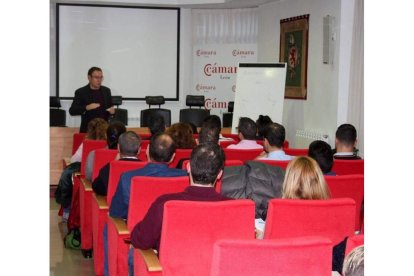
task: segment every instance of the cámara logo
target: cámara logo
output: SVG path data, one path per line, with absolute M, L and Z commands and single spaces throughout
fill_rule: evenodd
M 205 108 L 206 110 L 210 110 L 214 108 L 217 109 L 226 109 L 228 103 L 224 101 L 217 101 L 217 99 L 216 98 L 212 99 L 208 98 L 205 101 Z
M 232 55 L 235 56 L 243 56 L 254 55 L 255 53 L 254 51 L 250 50 L 243 50 L 235 49 L 232 51 Z
M 216 74 L 227 73 L 236 74 L 237 72 L 237 67 L 235 66 L 218 66 L 217 63 L 213 63 L 215 64 L 206 64 L 204 67 L 204 74 L 207 76 L 211 76 L 212 74 Z
M 209 91 L 216 90 L 216 87 L 213 85 L 209 85 L 197 84 L 195 88 L 196 88 L 196 91 Z
M 196 51 L 196 55 L 199 56 L 207 56 L 216 55 L 216 51 L 214 50 L 205 50 L 199 49 Z

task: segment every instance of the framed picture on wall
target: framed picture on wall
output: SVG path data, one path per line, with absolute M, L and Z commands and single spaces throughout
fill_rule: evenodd
M 307 99 L 307 67 L 309 24 L 309 14 L 299 16 L 280 20 L 280 51 L 279 56 L 280 62 L 286 62 L 287 64 L 285 94 L 285 98 L 294 99 Z

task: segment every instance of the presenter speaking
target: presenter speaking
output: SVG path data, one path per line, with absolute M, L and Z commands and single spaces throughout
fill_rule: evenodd
M 114 114 L 115 110 L 112 104 L 111 92 L 109 88 L 101 85 L 103 80 L 103 73 L 101 68 L 93 67 L 88 70 L 88 76 L 89 84 L 76 90 L 72 104 L 69 110 L 70 115 L 81 115 L 81 121 L 80 132 L 85 133 L 87 132 L 87 126 L 89 122 L 95 118 L 101 118 L 107 121 L 110 115 Z

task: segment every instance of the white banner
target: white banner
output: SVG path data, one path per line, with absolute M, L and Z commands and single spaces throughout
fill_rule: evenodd
M 222 113 L 227 112 L 227 106 L 229 101 L 234 101 L 235 97 L 236 86 L 237 68 L 239 63 L 257 62 L 257 44 L 205 44 L 203 45 L 194 45 L 193 50 L 193 90 L 190 94 L 199 95 L 204 95 L 206 100 L 205 103 L 205 109 L 210 110 L 210 114 L 214 114 L 222 118 Z

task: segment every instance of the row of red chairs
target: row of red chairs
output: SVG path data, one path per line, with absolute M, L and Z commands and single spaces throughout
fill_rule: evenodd
M 99 263 L 99 255 L 103 255 L 103 250 L 98 249 L 102 244 L 102 229 L 98 229 L 104 224 L 105 216 L 100 212 L 105 209 L 98 204 L 104 201 L 97 196 L 94 196 L 95 202 L 92 202 L 93 209 L 92 214 L 95 214 L 92 219 L 93 222 L 98 221 L 98 223 L 94 223 L 94 232 L 93 236 L 91 231 L 86 230 L 91 227 L 87 222 L 91 215 L 91 212 L 87 210 L 89 204 L 87 202 L 89 197 L 89 202 L 92 195 L 92 191 L 90 184 L 86 186 L 87 182 L 83 180 L 81 185 L 83 196 L 81 196 L 83 204 L 81 215 L 84 219 L 81 219 L 82 243 L 81 249 L 88 249 L 92 248 L 91 243 L 92 237 L 93 237 L 94 259 Z M 116 188 L 117 183 L 120 175 L 123 171 L 122 170 L 117 173 L 112 173 L 113 163 L 116 164 L 120 163 L 120 168 L 126 168 L 124 171 L 138 168 L 143 166 L 147 163 L 139 162 L 135 162 L 115 161 L 111 163 L 111 176 L 107 200 L 106 204 L 106 212 Z M 106 159 L 100 156 L 101 153 L 108 152 L 109 157 L 106 157 L 110 160 L 113 159 L 115 155 L 113 150 L 98 150 L 96 153 L 96 159 L 101 161 L 95 163 L 94 170 L 95 177 L 101 166 L 103 166 L 105 162 L 100 160 Z M 87 151 L 96 147 L 99 143 L 92 142 L 92 147 L 88 146 L 89 142 L 85 143 L 84 150 L 85 156 L 87 156 Z M 99 268 L 95 267 L 97 274 L 99 274 Z M 119 240 L 118 243 L 123 244 L 123 240 Z M 240 160 L 237 164 L 243 163 Z M 113 252 L 118 252 L 118 250 L 114 250 Z M 90 192 L 90 196 L 86 195 Z M 188 179 L 187 184 L 188 186 Z

